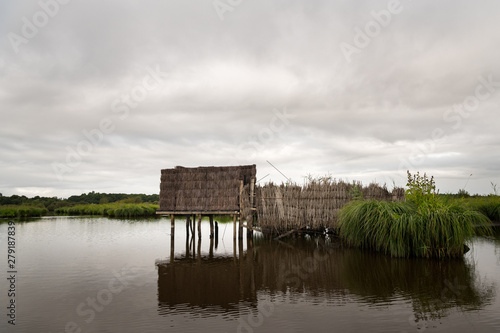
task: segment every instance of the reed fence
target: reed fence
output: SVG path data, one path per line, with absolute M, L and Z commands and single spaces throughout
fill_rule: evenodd
M 400 201 L 404 200 L 404 189 L 396 188 L 390 191 L 384 186 L 373 183 L 365 187 L 359 182 L 350 183 L 328 179 L 326 180 L 313 180 L 301 186 L 295 184 L 289 185 L 282 184 L 278 185 L 271 183 L 256 188 L 256 199 L 257 225 L 264 229 L 271 229 L 280 232 L 307 227 L 312 229 L 319 230 L 327 228 L 335 228 L 338 215 L 341 208 L 351 200 L 358 198 L 379 200 Z

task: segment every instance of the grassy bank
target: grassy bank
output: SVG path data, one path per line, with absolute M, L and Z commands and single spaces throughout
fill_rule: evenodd
M 464 254 L 465 244 L 473 237 L 479 235 L 487 235 L 491 233 L 491 220 L 478 209 L 473 207 L 458 200 L 444 200 L 435 194 L 435 188 L 433 178 L 429 179 L 425 176 L 407 174 L 409 178 L 406 193 L 406 202 L 365 201 L 361 200 L 352 201 L 342 208 L 339 217 L 339 228 L 340 236 L 350 245 L 382 252 L 395 257 L 416 257 L 435 258 L 458 257 Z
M 17 205 L 4 205 L 0 207 L 0 218 L 14 218 L 35 217 L 39 217 L 48 213 L 48 209 L 33 206 Z
M 113 203 L 111 204 L 96 204 L 78 205 L 59 208 L 55 210 L 55 214 L 60 215 L 82 215 L 101 216 L 125 218 L 136 217 L 147 217 L 156 216 L 156 212 L 159 208 L 158 204 L 144 203 L 137 204 L 117 203 Z
M 463 202 L 471 209 L 478 211 L 482 213 L 489 218 L 492 222 L 500 222 L 500 197 L 491 195 L 486 197 L 472 197 L 464 199 L 463 198 Z

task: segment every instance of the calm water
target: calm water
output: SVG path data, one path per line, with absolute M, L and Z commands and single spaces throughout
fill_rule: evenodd
M 185 221 L 176 221 L 175 244 L 171 247 L 170 220 L 113 220 L 101 218 L 78 218 L 57 217 L 28 222 L 16 222 L 16 326 L 7 324 L 8 317 L 7 224 L 0 223 L 2 287 L 0 298 L 2 311 L 1 332 L 282 332 L 495 332 L 500 331 L 500 236 L 490 239 L 475 239 L 471 250 L 463 260 L 436 261 L 392 259 L 386 256 L 343 248 L 333 239 L 303 237 L 280 242 L 267 241 L 257 236 L 253 241 L 233 244 L 231 224 L 219 224 L 218 239 L 210 241 L 208 222 L 202 223 L 203 239 L 186 240 Z

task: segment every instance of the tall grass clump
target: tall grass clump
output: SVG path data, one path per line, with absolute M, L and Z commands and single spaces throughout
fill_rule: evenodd
M 412 176 L 408 171 L 408 179 L 405 202 L 366 201 L 360 200 L 352 201 L 343 207 L 339 215 L 339 231 L 341 236 L 349 245 L 382 252 L 395 257 L 433 257 L 438 258 L 457 257 L 464 255 L 466 242 L 475 236 L 491 234 L 491 221 L 482 213 L 458 202 L 443 202 L 435 192 L 435 186 L 433 177 L 421 176 L 418 173 Z

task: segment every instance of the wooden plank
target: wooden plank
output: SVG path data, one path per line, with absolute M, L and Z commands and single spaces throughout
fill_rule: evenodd
M 291 234 L 296 232 L 301 229 L 295 229 L 291 230 L 274 238 L 274 240 L 278 240 Z

